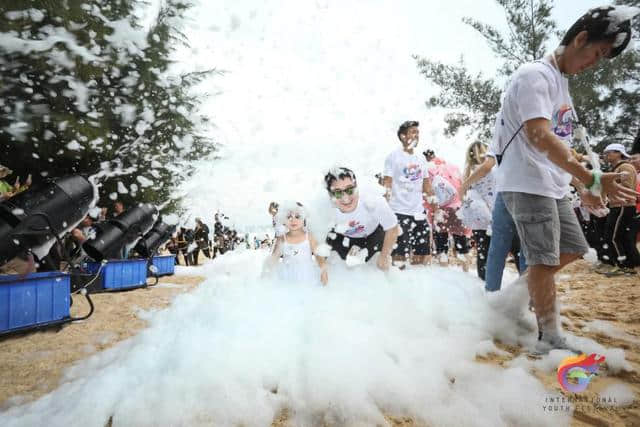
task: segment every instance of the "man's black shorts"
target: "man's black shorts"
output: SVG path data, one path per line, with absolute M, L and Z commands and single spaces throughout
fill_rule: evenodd
M 398 223 L 402 229 L 402 234 L 398 237 L 396 247 L 392 253 L 392 256 L 402 256 L 409 258 L 411 254 L 419 256 L 430 255 L 430 229 L 427 220 L 415 220 L 414 216 L 400 214 L 396 214 L 398 219 Z
M 379 225 L 373 233 L 366 237 L 362 238 L 349 238 L 332 230 L 327 237 L 326 242 L 332 249 L 337 252 L 341 259 L 345 260 L 350 249 L 354 246 L 368 249 L 368 254 L 365 261 L 370 260 L 376 252 L 380 252 L 383 245 L 385 233 L 381 225 Z M 345 239 L 348 239 L 348 243 L 345 243 Z M 335 238 L 330 238 L 335 236 Z

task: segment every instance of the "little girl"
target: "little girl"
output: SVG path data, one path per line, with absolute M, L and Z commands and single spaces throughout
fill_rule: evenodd
M 316 255 L 315 259 L 319 266 L 314 265 L 313 256 L 317 250 L 317 241 L 311 234 L 306 231 L 306 224 L 307 216 L 304 208 L 299 202 L 281 204 L 276 219 L 279 224 L 283 224 L 287 231 L 277 238 L 274 249 L 267 262 L 266 269 L 275 271 L 276 275 L 280 280 L 310 283 L 317 283 L 319 277 L 322 284 L 326 285 L 328 281 L 325 259 Z

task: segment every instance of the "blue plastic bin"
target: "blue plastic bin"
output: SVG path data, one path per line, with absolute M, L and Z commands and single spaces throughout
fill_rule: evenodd
M 70 318 L 70 275 L 59 272 L 31 273 L 25 276 L 17 275 L 0 275 L 0 334 L 67 322 Z
M 109 260 L 102 269 L 99 280 L 102 286 L 101 288 L 105 290 L 135 288 L 146 285 L 147 271 L 146 265 L 147 261 L 144 259 L 129 259 L 125 260 Z M 86 268 L 89 273 L 95 274 L 100 267 L 101 263 L 94 262 L 86 263 Z
M 167 255 L 163 256 L 156 256 L 152 258 L 152 263 L 157 269 L 156 273 L 158 276 L 173 275 L 175 271 L 175 255 Z

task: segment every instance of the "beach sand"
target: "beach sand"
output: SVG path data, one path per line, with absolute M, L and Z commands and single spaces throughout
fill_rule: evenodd
M 175 276 L 160 278 L 158 285 L 122 292 L 91 294 L 95 307 L 93 315 L 87 320 L 65 324 L 62 328 L 54 328 L 44 331 L 12 336 L 0 341 L 0 364 L 2 371 L 0 378 L 0 408 L 4 408 L 36 399 L 54 389 L 58 386 L 63 370 L 76 362 L 132 336 L 147 325 L 146 321 L 139 318 L 136 313 L 140 310 L 167 307 L 176 295 L 194 288 L 205 279 L 197 276 Z M 90 309 L 85 297 L 74 295 L 71 316 L 76 317 L 84 316 Z M 148 279 L 148 283 L 153 283 L 153 279 Z

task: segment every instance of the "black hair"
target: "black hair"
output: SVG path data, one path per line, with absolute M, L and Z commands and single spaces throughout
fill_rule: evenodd
M 427 149 L 427 150 L 423 152 L 423 154 L 427 160 L 428 160 L 435 157 L 435 152 L 431 149 Z
M 333 168 L 327 172 L 324 178 L 325 183 L 327 191 L 330 191 L 331 184 L 339 179 L 349 178 L 356 182 L 356 177 L 354 173 L 351 169 L 344 167 L 336 167 L 338 168 Z
M 401 140 L 400 135 L 406 135 L 408 131 L 411 127 L 418 127 L 420 122 L 416 121 L 405 121 L 405 122 L 401 124 L 397 131 L 397 135 L 400 140 Z
M 605 6 L 591 9 L 576 21 L 569 29 L 566 33 L 560 44 L 562 46 L 568 46 L 580 32 L 587 31 L 587 43 L 599 42 L 602 41 L 614 43 L 608 58 L 613 58 L 619 55 L 627 46 L 631 38 L 631 23 L 630 19 L 619 22 L 610 13 L 617 9 L 612 6 Z

